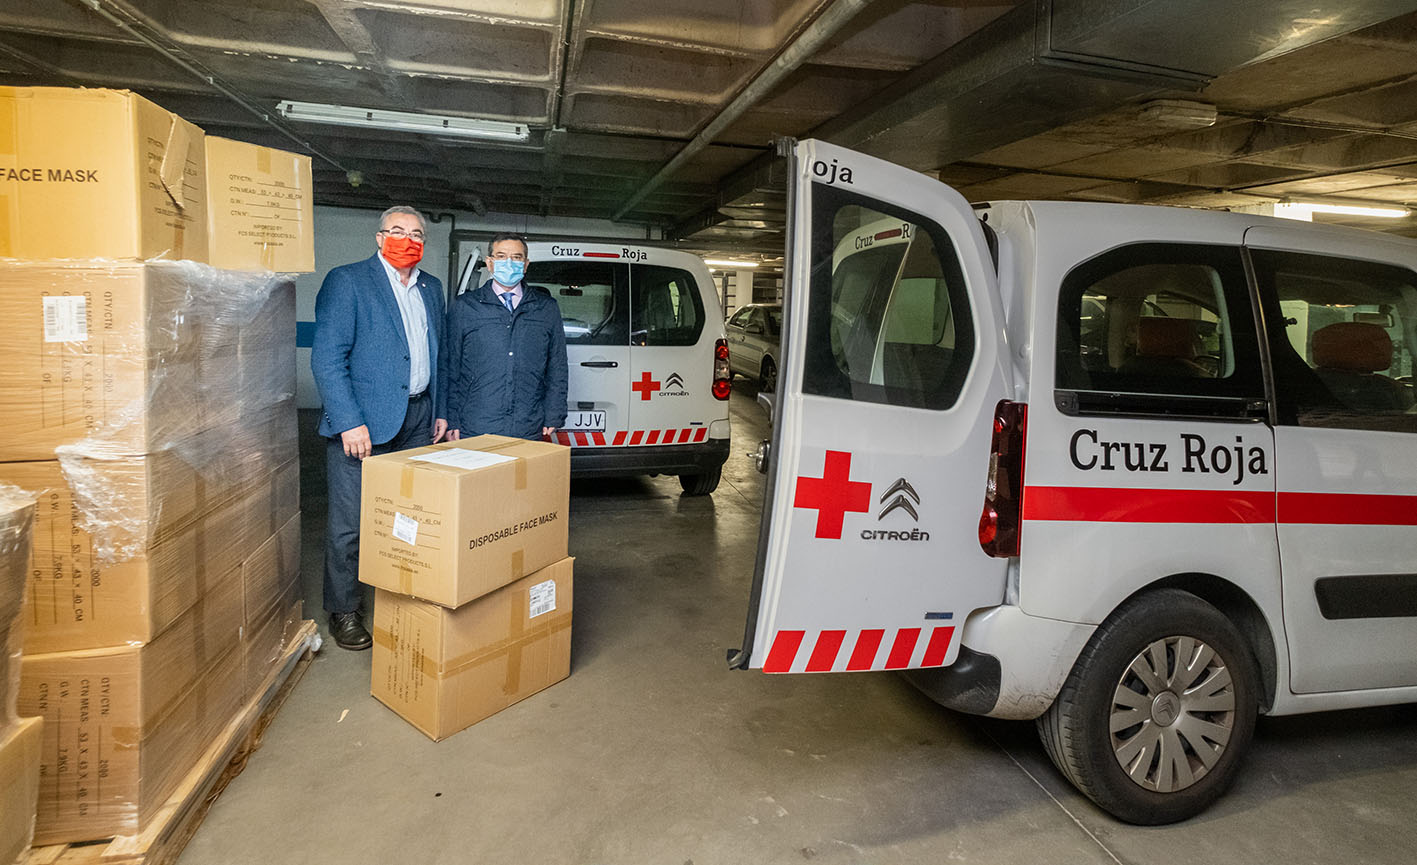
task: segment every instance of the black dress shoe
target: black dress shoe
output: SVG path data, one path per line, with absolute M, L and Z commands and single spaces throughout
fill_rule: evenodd
M 372 644 L 372 637 L 362 624 L 358 611 L 349 613 L 334 613 L 330 615 L 329 628 L 331 637 L 340 648 L 357 651 L 368 649 Z

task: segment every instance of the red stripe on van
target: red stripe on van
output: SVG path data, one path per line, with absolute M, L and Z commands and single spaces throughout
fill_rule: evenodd
M 707 433 L 707 428 L 701 427 L 697 429 L 696 428 L 693 440 L 696 443 L 702 442 L 706 439 Z
M 1228 524 L 1271 523 L 1275 521 L 1275 495 L 1271 492 L 1112 488 L 1051 487 L 1029 486 L 1023 491 L 1023 520 L 1158 523 L 1207 523 Z
M 640 444 L 643 438 L 644 432 L 638 430 L 633 432 L 629 444 L 632 446 Z
M 617 432 L 613 440 L 613 446 L 620 446 L 625 443 L 627 436 L 626 431 L 622 430 Z
M 806 632 L 800 630 L 792 631 L 784 630 L 777 633 L 774 638 L 773 643 L 763 667 L 765 673 L 782 673 L 789 672 Z
M 653 430 L 649 432 L 649 434 L 645 444 L 652 445 L 658 443 L 660 432 L 659 430 Z
M 1278 498 L 1278 523 L 1290 524 L 1417 526 L 1417 496 L 1362 494 L 1280 492 Z
M 884 629 L 866 629 L 861 631 L 846 667 L 847 671 L 869 670 L 873 663 L 884 635 Z
M 901 236 L 902 230 L 898 228 L 896 229 L 876 233 L 873 238 L 874 241 L 889 239 Z
M 904 669 L 908 667 L 920 634 L 920 628 L 905 628 L 898 631 L 885 665 L 884 669 Z
M 678 443 L 684 443 L 688 442 L 693 432 L 693 429 L 684 429 L 679 432 Z
M 617 259 L 621 257 L 618 253 L 593 252 L 583 253 L 583 257 L 590 258 L 606 258 Z
M 570 434 L 565 432 L 556 432 L 556 438 L 558 443 L 563 445 L 570 446 L 572 442 Z
M 806 672 L 830 672 L 833 666 L 846 634 L 846 630 L 827 630 L 820 633 L 805 668 Z
M 583 447 L 588 444 L 587 438 L 585 432 L 576 432 L 574 435 L 576 444 Z
M 926 648 L 922 662 L 922 667 L 938 667 L 943 665 L 955 631 L 954 626 L 941 626 L 933 629 L 929 642 Z
M 601 432 L 593 432 L 592 437 L 593 443 L 599 446 L 603 446 L 606 445 L 606 440 L 604 434 Z
M 663 436 L 662 440 L 664 444 L 670 444 L 674 443 L 674 436 L 676 435 L 676 431 L 671 429 L 663 430 Z

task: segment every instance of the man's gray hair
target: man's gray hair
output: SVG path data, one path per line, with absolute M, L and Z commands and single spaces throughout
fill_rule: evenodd
M 412 207 L 404 205 L 396 205 L 390 207 L 381 214 L 379 225 L 381 230 L 389 217 L 396 214 L 404 214 L 416 216 L 420 222 L 421 229 L 427 234 L 427 223 L 420 211 Z

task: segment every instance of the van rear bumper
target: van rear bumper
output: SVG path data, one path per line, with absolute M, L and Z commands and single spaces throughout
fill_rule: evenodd
M 706 439 L 703 443 L 663 446 L 581 447 L 573 448 L 571 454 L 571 477 L 578 478 L 624 476 L 648 474 L 680 475 L 685 474 L 701 474 L 721 467 L 728 457 L 730 450 L 730 438 L 718 439 Z

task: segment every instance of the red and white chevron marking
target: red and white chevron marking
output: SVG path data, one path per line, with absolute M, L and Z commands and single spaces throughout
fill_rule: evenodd
M 906 628 L 890 631 L 883 629 L 805 631 L 801 630 L 783 630 L 776 633 L 763 668 L 766 673 L 858 671 L 937 667 L 943 666 L 955 632 L 953 624 L 928 629 Z M 922 645 L 922 636 L 928 637 Z
M 618 431 L 608 438 L 604 432 L 574 432 L 559 430 L 551 436 L 554 442 L 571 447 L 664 445 L 677 444 L 700 443 L 706 440 L 708 430 L 706 426 L 689 428 L 657 430 Z

